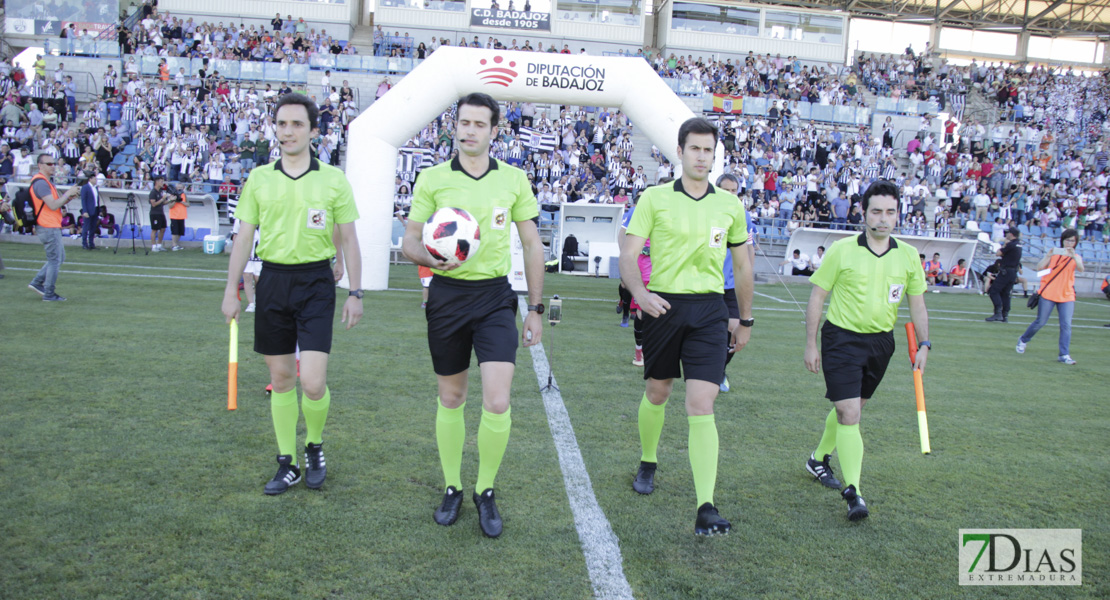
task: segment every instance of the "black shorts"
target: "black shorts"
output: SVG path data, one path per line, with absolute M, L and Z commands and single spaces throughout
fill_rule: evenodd
M 171 235 L 181 236 L 185 236 L 185 220 L 171 219 L 170 224 L 170 229 Z
M 658 318 L 643 314 L 643 328 L 644 378 L 663 380 L 684 376 L 686 380 L 694 379 L 717 383 L 723 381 L 728 337 L 727 324 L 728 312 L 721 294 L 658 294 L 671 305 L 671 309 Z
M 336 303 L 335 280 L 329 260 L 290 265 L 264 262 L 256 287 L 255 340 L 254 348 L 257 353 L 265 355 L 280 355 L 293 354 L 298 344 L 302 351 L 330 352 Z
M 871 398 L 882 379 L 895 349 L 893 332 L 859 333 L 842 328 L 826 320 L 821 332 L 821 355 L 822 367 L 827 389 L 826 398 L 833 402 L 854 398 Z
M 724 291 L 724 298 L 729 320 L 733 319 L 740 320 L 740 314 L 735 289 L 726 288 Z
M 165 215 L 162 213 L 150 213 L 150 220 L 151 224 L 150 226 L 152 231 L 163 230 L 167 228 L 167 221 Z
M 517 297 L 506 277 L 474 281 L 454 279 L 436 274 L 432 277 L 426 309 L 429 347 L 435 374 L 443 376 L 454 375 L 469 369 L 472 350 L 479 364 L 490 361 L 515 363 L 518 340 L 516 318 L 518 306 Z

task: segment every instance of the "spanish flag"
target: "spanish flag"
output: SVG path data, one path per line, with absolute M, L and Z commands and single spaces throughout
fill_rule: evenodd
M 713 94 L 713 111 L 718 112 L 733 113 L 738 114 L 742 113 L 743 98 L 739 96 L 732 96 L 721 94 Z

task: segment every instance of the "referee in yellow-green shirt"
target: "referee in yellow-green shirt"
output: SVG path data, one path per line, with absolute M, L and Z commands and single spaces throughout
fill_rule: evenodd
M 479 462 L 473 497 L 482 534 L 495 538 L 503 532 L 503 522 L 495 500 L 494 481 L 507 447 L 511 427 L 510 394 L 517 349 L 517 297 L 507 278 L 511 265 L 511 225 L 516 224 L 523 250 L 528 302 L 522 337 L 525 347 L 539 344 L 542 332 L 543 247 L 537 229 L 538 205 L 524 172 L 489 156 L 490 141 L 497 135 L 501 107 L 490 95 L 473 93 L 459 100 L 457 107 L 456 140 L 459 153 L 452 160 L 422 171 L 417 181 L 402 248 L 406 256 L 415 263 L 434 269 L 426 307 L 429 346 L 439 394 L 435 426 L 438 451 L 445 482 L 443 502 L 433 513 L 434 520 L 445 527 L 454 524 L 459 516 L 463 495 L 461 464 L 466 434 L 464 416 L 472 352 L 477 359 L 482 379 L 482 414 L 477 435 Z M 477 252 L 462 264 L 453 268 L 431 256 L 420 240 L 424 224 L 439 208 L 463 208 L 478 221 L 481 241 Z
M 277 473 L 264 489 L 266 495 L 279 495 L 301 481 L 302 473 L 297 460 L 296 431 L 299 418 L 296 385 L 298 375 L 294 349 L 301 347 L 300 367 L 306 435 L 304 479 L 308 488 L 319 489 L 326 476 L 322 434 L 331 399 L 326 380 L 336 302 L 335 282 L 342 276 L 344 255 L 351 288 L 342 311 L 342 321 L 352 328 L 362 317 L 361 258 L 354 223 L 359 217 L 350 185 L 342 171 L 312 158 L 308 142 L 317 126 L 318 110 L 314 102 L 300 94 L 286 94 L 276 103 L 275 124 L 282 157 L 276 162 L 253 169 L 244 187 L 235 215 L 241 224 L 230 260 L 222 310 L 228 322 L 239 316 L 238 284 L 250 255 L 255 228 L 262 229 L 256 252 L 264 267 L 257 284 L 254 319 L 255 351 L 264 355 L 272 379 L 271 412 L 279 449 Z M 341 239 L 341 253 L 332 239 Z M 336 267 L 331 266 L 331 257 L 337 257 Z
M 623 282 L 642 309 L 645 392 L 637 415 L 643 455 L 632 486 L 637 493 L 650 494 L 654 489 L 658 445 L 664 422 L 665 407 L 676 377 L 685 376 L 690 460 L 697 499 L 696 535 L 727 534 L 732 526 L 713 505 L 719 447 L 713 407 L 724 376 L 727 344 L 739 350 L 747 344 L 754 321 L 752 317 L 753 274 L 749 253 L 742 246 L 749 241 L 743 206 L 736 197 L 711 185 L 708 180 L 718 136 L 716 127 L 701 117 L 684 121 L 679 130 L 677 152 L 682 164 L 682 176 L 672 183 L 651 187 L 641 195 L 621 246 L 620 267 Z M 731 253 L 740 325 L 728 336 L 729 312 L 725 305 L 723 267 L 726 253 Z M 647 239 L 651 238 L 652 270 L 650 289 L 642 282 L 636 260 Z
M 828 398 L 835 406 L 827 415 L 824 432 L 816 449 L 807 462 L 806 470 L 826 487 L 841 489 L 829 463 L 833 450 L 837 451 L 846 485 L 841 493 L 848 506 L 848 517 L 852 522 L 868 517 L 869 511 L 860 491 L 863 445 L 860 429 L 861 409 L 878 387 L 895 350 L 893 330 L 901 300 L 908 295 L 911 318 L 920 341 L 914 368 L 924 369 L 931 345 L 928 339 L 928 317 L 923 295 L 927 287 L 917 250 L 908 243 L 896 240 L 891 234 L 899 219 L 899 189 L 889 181 L 879 180 L 869 186 L 861 200 L 865 223 L 864 233 L 837 241 L 829 248 L 819 269 L 809 278 L 814 285 L 806 312 L 807 339 L 804 358 L 807 369 L 816 374 L 823 369 Z M 828 314 L 821 331 L 821 347 L 818 353 L 817 334 L 825 299 L 830 296 Z

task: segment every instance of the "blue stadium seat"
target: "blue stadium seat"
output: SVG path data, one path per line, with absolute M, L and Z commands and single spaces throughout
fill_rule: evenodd
M 203 241 L 205 236 L 210 235 L 212 231 L 208 228 L 197 228 L 194 233 L 194 240 Z
M 1019 230 L 1023 236 L 1029 236 L 1031 232 L 1028 223 L 1023 223 L 1019 226 Z
M 190 227 L 186 227 L 185 232 L 183 236 L 181 236 L 180 241 L 195 241 L 194 235 L 195 235 L 194 229 Z

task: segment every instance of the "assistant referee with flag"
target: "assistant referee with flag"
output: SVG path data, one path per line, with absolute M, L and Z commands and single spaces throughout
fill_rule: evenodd
M 816 374 L 823 368 L 828 398 L 835 406 L 828 414 L 820 442 L 806 464 L 806 470 L 825 486 L 836 489 L 841 487 L 829 464 L 832 452 L 837 450 L 846 485 L 841 494 L 848 504 L 848 519 L 855 521 L 868 517 L 868 508 L 860 493 L 863 444 L 860 431 L 861 409 L 877 388 L 895 350 L 893 331 L 902 297 L 908 294 L 911 318 L 920 341 L 914 368 L 924 369 L 931 345 L 928 339 L 928 317 L 923 297 L 927 287 L 917 251 L 913 246 L 890 235 L 899 220 L 898 187 L 886 180 L 879 180 L 869 186 L 862 199 L 865 227 L 863 234 L 838 240 L 830 247 L 819 269 L 809 279 L 814 285 L 806 312 L 807 339 L 804 357 L 806 368 Z M 821 348 L 818 354 L 817 335 L 825 300 L 831 294 L 827 318 L 821 330 Z
M 256 287 L 255 351 L 265 356 L 272 383 L 271 412 L 278 445 L 278 471 L 263 491 L 268 495 L 279 495 L 301 481 L 302 471 L 298 466 L 296 441 L 298 420 L 296 347 L 301 348 L 299 376 L 304 394 L 302 406 L 306 425 L 305 468 L 306 487 L 317 489 L 323 485 L 326 475 L 322 436 L 331 401 L 327 375 L 336 303 L 335 283 L 343 271 L 338 267 L 333 270 L 330 260 L 338 255 L 334 239 L 340 241 L 351 288 L 341 312 L 348 329 L 358 323 L 362 316 L 361 257 L 354 223 L 359 217 L 351 187 L 343 172 L 312 157 L 308 145 L 317 126 L 318 110 L 313 100 L 292 92 L 278 99 L 274 117 L 281 155 L 277 162 L 255 168 L 246 182 L 234 215 L 240 222 L 240 231 L 230 259 L 222 310 L 228 322 L 239 316 L 238 284 L 251 253 L 255 228 L 262 229 L 256 252 L 264 267 Z

